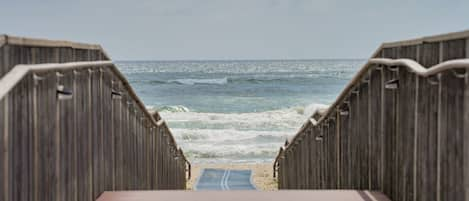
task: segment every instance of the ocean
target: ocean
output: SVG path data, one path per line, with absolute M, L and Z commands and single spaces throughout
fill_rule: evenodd
M 256 61 L 116 61 L 118 67 L 128 79 L 132 87 L 150 110 L 157 110 L 167 122 L 178 144 L 193 163 L 257 163 L 272 162 L 277 153 L 279 148 L 285 141 L 287 137 L 295 134 L 315 109 L 331 104 L 360 67 L 364 64 L 366 60 L 260 60 Z

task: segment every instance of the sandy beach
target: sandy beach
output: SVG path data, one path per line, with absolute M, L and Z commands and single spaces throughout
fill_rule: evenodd
M 272 171 L 272 164 L 268 163 L 260 163 L 258 164 L 196 164 L 192 166 L 192 175 L 191 179 L 187 182 L 187 189 L 192 190 L 195 183 L 201 172 L 202 168 L 213 168 L 232 169 L 236 169 L 240 170 L 245 169 L 249 169 L 253 171 L 252 180 L 254 184 L 258 190 L 267 191 L 272 191 L 277 190 L 277 181 L 273 178 Z

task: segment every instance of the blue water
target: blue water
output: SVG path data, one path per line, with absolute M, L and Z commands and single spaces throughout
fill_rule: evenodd
M 251 181 L 252 170 L 237 170 L 217 169 L 207 168 L 202 170 L 202 173 L 198 179 L 195 185 L 195 189 L 199 191 L 210 190 L 256 190 L 254 185 Z
M 162 116 L 168 123 L 179 144 L 191 160 L 197 163 L 252 162 L 270 162 L 277 152 L 278 148 L 288 135 L 294 135 L 313 110 L 331 104 L 346 84 L 365 61 L 361 60 L 264 60 L 262 61 L 121 61 L 116 64 L 128 79 L 131 85 L 149 109 L 158 110 Z

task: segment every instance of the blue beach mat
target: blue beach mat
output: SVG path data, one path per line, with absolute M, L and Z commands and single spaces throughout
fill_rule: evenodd
M 252 170 L 234 170 L 216 169 L 206 168 L 208 169 L 203 169 L 201 174 L 197 181 L 194 189 L 197 190 L 256 190 L 255 186 L 252 184 L 251 180 Z

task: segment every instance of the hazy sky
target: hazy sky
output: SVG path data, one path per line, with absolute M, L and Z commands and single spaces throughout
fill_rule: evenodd
M 368 58 L 382 41 L 391 41 L 469 29 L 469 0 L 139 0 L 129 1 L 117 0 L 0 0 L 0 32 L 14 35 L 68 40 L 101 44 L 114 60 L 155 59 L 171 60 L 182 59 L 297 59 L 320 58 Z

